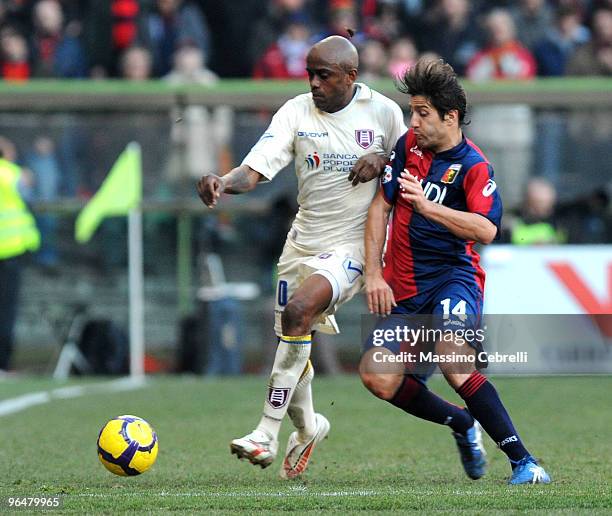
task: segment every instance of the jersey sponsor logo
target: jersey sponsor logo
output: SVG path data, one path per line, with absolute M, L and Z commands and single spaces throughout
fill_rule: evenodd
M 363 275 L 363 267 L 360 262 L 350 258 L 346 258 L 343 264 L 343 267 L 347 275 L 348 281 L 352 284 L 359 276 Z
M 388 164 L 385 168 L 383 177 L 382 178 L 382 184 L 385 184 L 391 181 L 393 176 L 392 175 L 392 167 Z
M 489 179 L 487 183 L 484 187 L 482 191 L 482 193 L 484 197 L 488 197 L 492 195 L 495 190 L 496 190 L 497 186 L 494 180 L 493 179 Z
M 267 400 L 272 407 L 277 409 L 283 407 L 287 402 L 289 398 L 290 388 L 277 388 L 269 387 L 268 395 Z
M 423 154 L 421 150 L 416 145 L 411 148 L 410 147 L 410 152 L 415 154 L 422 159 L 423 159 Z
M 299 137 L 316 138 L 321 138 L 328 137 L 328 132 L 308 131 L 297 131 L 297 136 Z
M 364 149 L 366 149 L 370 147 L 374 141 L 374 131 L 370 129 L 359 129 L 355 131 L 355 138 L 358 145 Z
M 462 167 L 462 164 L 452 164 L 445 172 L 442 177 L 441 180 L 442 183 L 450 184 L 454 182 L 460 171 Z
M 447 191 L 447 187 L 445 186 L 441 187 L 434 183 L 429 182 L 424 185 L 423 192 L 426 199 L 439 204 L 443 204 Z
M 319 156 L 317 152 L 316 151 L 311 154 L 308 154 L 305 159 L 305 162 L 309 170 L 314 170 L 314 169 L 319 167 L 321 161 Z
M 324 153 L 322 162 L 323 170 L 325 171 L 340 172 L 347 173 L 351 171 L 358 158 L 357 154 L 347 153 Z

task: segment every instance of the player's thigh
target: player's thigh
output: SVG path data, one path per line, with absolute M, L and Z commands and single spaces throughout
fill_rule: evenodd
M 364 262 L 363 247 L 359 245 L 344 245 L 319 254 L 308 259 L 300 267 L 300 276 L 304 279 L 313 275 L 321 276 L 327 280 L 331 288 L 331 297 L 328 304 L 323 313 L 329 315 L 333 314 L 339 306 L 345 303 L 363 289 L 364 284 L 363 280 Z
M 282 314 L 291 299 L 305 303 L 314 311 L 315 319 L 313 327 L 327 333 L 338 333 L 338 328 L 333 316 L 338 307 L 350 299 L 363 288 L 363 250 L 361 245 L 345 245 L 314 255 L 304 253 L 287 243 L 279 260 L 278 267 L 278 279 L 275 304 L 275 330 L 278 336 L 282 334 Z
M 300 273 L 301 264 L 311 257 L 299 251 L 288 243 L 286 243 L 277 266 L 277 280 L 275 302 L 275 330 L 277 335 L 281 335 L 281 316 L 289 300 L 300 284 L 302 280 Z
M 432 317 L 432 324 L 439 328 L 460 329 L 477 328 L 480 324 L 482 316 L 483 296 L 482 292 L 477 285 L 473 285 L 462 281 L 451 281 L 444 284 L 435 294 L 431 300 L 430 304 Z
M 482 349 L 483 334 L 480 325 L 482 314 L 482 293 L 478 287 L 461 282 L 450 282 L 440 289 L 432 303 L 432 324 L 441 332 L 442 338 L 436 343 L 435 352 L 441 359 L 439 363 L 440 369 L 448 381 L 453 387 L 458 388 L 476 368 L 478 354 Z

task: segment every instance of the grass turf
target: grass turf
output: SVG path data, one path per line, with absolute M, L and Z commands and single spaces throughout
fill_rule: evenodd
M 5 509 L 7 496 L 64 495 L 62 511 L 75 513 L 141 511 L 268 512 L 278 510 L 354 512 L 359 511 L 493 511 L 510 512 L 535 509 L 566 513 L 588 510 L 604 512 L 612 507 L 612 443 L 608 436 L 612 421 L 610 408 L 611 376 L 586 377 L 498 378 L 494 380 L 526 444 L 554 478 L 551 486 L 506 486 L 509 469 L 504 455 L 487 439 L 490 466 L 485 478 L 473 482 L 463 474 L 449 429 L 417 420 L 367 394 L 355 376 L 314 379 L 316 407 L 332 421 L 330 437 L 316 450 L 305 478 L 287 483 L 278 478 L 279 459 L 265 471 L 229 456 L 228 441 L 249 431 L 258 421 L 266 379 L 255 377 L 213 380 L 184 377 L 153 378 L 143 389 L 57 400 L 0 418 L 0 463 L 3 471 L 0 486 L 0 513 Z M 156 464 L 147 474 L 131 478 L 116 477 L 106 471 L 96 459 L 95 443 L 99 428 L 111 417 L 127 413 L 136 414 L 152 422 L 160 438 L 160 453 Z M 0 383 L 0 398 L 42 388 L 45 382 L 11 378 Z M 433 378 L 430 387 L 452 400 L 460 401 L 440 378 Z M 281 451 L 290 430 L 287 423 L 281 435 Z

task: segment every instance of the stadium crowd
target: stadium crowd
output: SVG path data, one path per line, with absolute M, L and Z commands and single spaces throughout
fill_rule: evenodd
M 475 80 L 504 78 L 527 79 L 537 76 L 587 75 L 609 75 L 612 71 L 612 2 L 604 0 L 267 0 L 218 1 L 202 0 L 0 0 L 0 38 L 1 72 L 3 79 L 17 81 L 32 78 L 78 78 L 125 77 L 131 79 L 160 78 L 172 73 L 173 65 L 187 54 L 201 62 L 199 74 L 205 83 L 217 76 L 284 79 L 305 77 L 304 58 L 312 42 L 332 34 L 347 35 L 347 27 L 355 31 L 353 39 L 362 54 L 361 77 L 365 82 L 397 75 L 424 53 L 441 56 L 451 64 L 459 74 Z

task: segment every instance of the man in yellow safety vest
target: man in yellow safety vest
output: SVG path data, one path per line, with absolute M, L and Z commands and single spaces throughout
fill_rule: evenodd
M 13 346 L 13 331 L 16 320 L 22 256 L 28 252 L 37 250 L 40 244 L 40 236 L 33 216 L 28 209 L 19 191 L 22 180 L 22 169 L 4 157 L 4 153 L 0 149 L 0 374 L 8 369 Z

